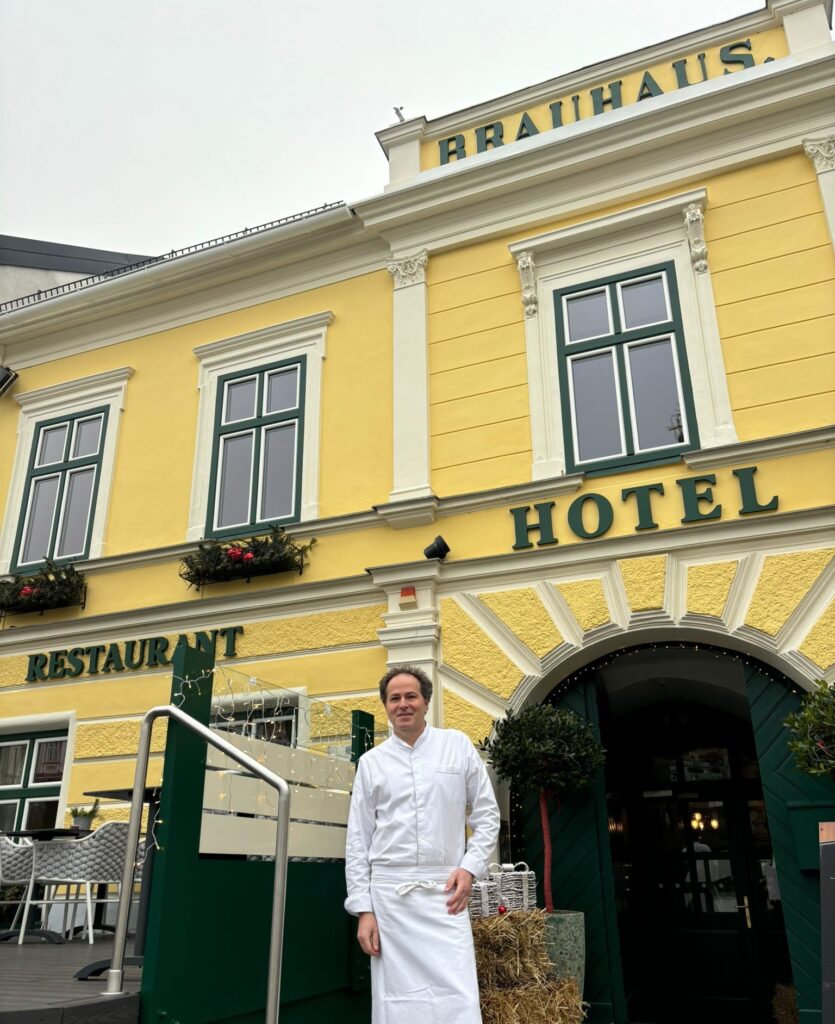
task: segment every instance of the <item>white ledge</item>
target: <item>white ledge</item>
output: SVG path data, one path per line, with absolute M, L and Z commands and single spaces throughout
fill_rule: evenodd
M 833 445 L 835 441 L 835 425 L 822 428 L 753 441 L 740 442 L 715 448 L 684 453 L 683 458 L 687 466 L 692 469 L 720 468 L 755 459 L 769 459 L 795 455 L 822 450 Z

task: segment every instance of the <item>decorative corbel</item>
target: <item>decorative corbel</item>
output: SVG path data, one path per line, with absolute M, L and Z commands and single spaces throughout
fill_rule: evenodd
M 821 139 L 807 139 L 803 140 L 804 151 L 813 164 L 817 174 L 835 170 L 835 134 Z
M 520 252 L 517 258 L 517 265 L 521 283 L 521 297 L 526 316 L 531 317 L 536 315 L 538 311 L 538 302 L 535 278 L 535 267 L 533 254 L 529 252 Z
M 699 203 L 692 203 L 684 210 L 685 227 L 690 250 L 691 260 L 695 271 L 700 273 L 708 270 L 707 257 L 708 251 L 704 236 L 704 209 Z
M 387 263 L 388 270 L 394 279 L 394 287 L 397 289 L 417 284 L 425 284 L 425 271 L 428 261 L 428 251 L 424 250 L 415 255 L 398 260 L 392 260 Z

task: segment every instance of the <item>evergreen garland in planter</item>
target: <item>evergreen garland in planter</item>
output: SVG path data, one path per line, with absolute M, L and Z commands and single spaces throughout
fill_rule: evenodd
M 271 527 L 268 535 L 264 537 L 253 537 L 245 541 L 218 542 L 214 541 L 200 543 L 197 551 L 182 558 L 179 575 L 191 586 L 200 588 L 208 584 L 239 580 L 248 580 L 252 577 L 292 570 L 302 573 L 309 552 L 315 543 L 315 538 L 305 545 L 296 544 L 289 538 L 282 527 Z
M 24 575 L 16 574 L 9 580 L 0 582 L 0 614 L 13 614 L 36 612 L 84 604 L 86 597 L 86 578 L 69 563 L 58 566 L 46 558 L 44 568 L 35 573 Z
M 800 709 L 786 717 L 785 725 L 796 737 L 787 744 L 795 755 L 796 766 L 801 771 L 812 776 L 828 775 L 835 776 L 835 689 L 823 680 L 815 680 L 816 689 L 803 695 Z
M 510 783 L 519 792 L 538 790 L 544 849 L 544 890 L 546 910 L 553 914 L 554 908 L 551 879 L 552 853 L 548 805 L 549 798 L 554 797 L 559 802 L 588 786 L 604 764 L 604 751 L 595 734 L 593 726 L 572 712 L 544 705 L 526 707 L 517 716 L 510 711 L 505 719 L 495 722 L 495 738 L 485 742 L 484 747 L 499 778 Z

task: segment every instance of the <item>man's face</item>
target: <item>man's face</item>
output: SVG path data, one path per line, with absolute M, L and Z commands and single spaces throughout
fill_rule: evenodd
M 399 674 L 391 679 L 387 685 L 385 705 L 386 714 L 397 736 L 404 739 L 417 738 L 423 730 L 429 703 L 422 697 L 418 680 L 407 674 Z

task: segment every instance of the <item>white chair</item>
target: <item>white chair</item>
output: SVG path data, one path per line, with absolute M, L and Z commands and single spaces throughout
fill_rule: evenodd
M 33 846 L 33 884 L 28 891 L 24 919 L 24 928 L 34 885 L 42 885 L 46 887 L 66 887 L 65 899 L 48 898 L 41 902 L 46 904 L 75 902 L 73 920 L 70 930 L 74 927 L 75 911 L 81 899 L 77 888 L 74 899 L 71 887 L 83 887 L 87 913 L 85 929 L 89 944 L 93 944 L 93 903 L 111 902 L 92 898 L 92 887 L 100 885 L 120 884 L 127 850 L 128 823 L 108 822 L 84 839 L 68 841 L 36 842 Z M 18 942 L 22 944 L 25 932 L 22 928 Z
M 33 846 L 29 843 L 17 843 L 4 835 L 0 835 L 0 887 L 11 886 L 24 886 L 24 893 L 16 900 L 3 900 L 3 904 L 16 902 L 18 906 L 10 931 L 15 929 L 22 910 L 28 903 L 33 884 Z

